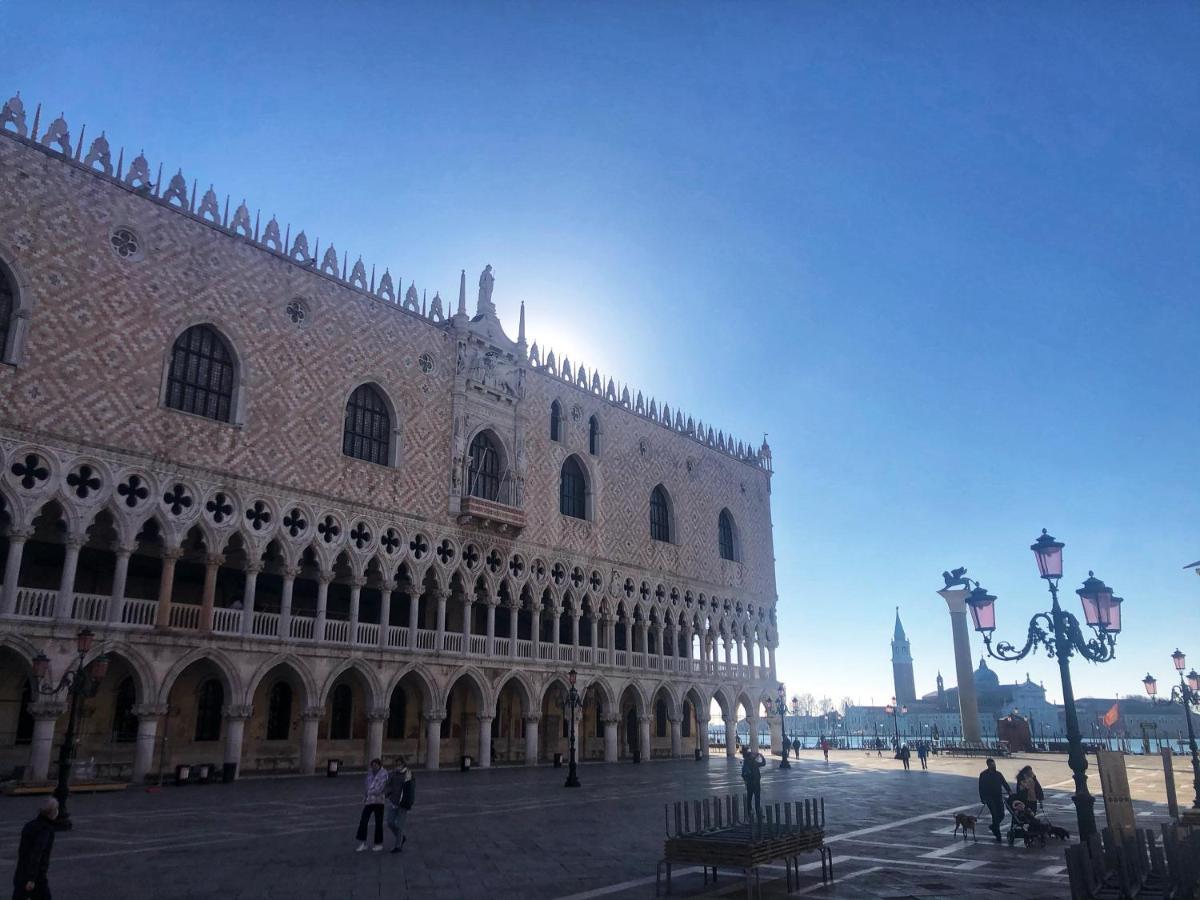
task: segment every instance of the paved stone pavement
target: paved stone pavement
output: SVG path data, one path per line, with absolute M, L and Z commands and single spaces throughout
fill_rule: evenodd
M 304 898 L 641 898 L 653 896 L 655 867 L 664 839 L 664 802 L 736 791 L 741 787 L 737 764 L 715 757 L 705 762 L 683 761 L 581 766 L 581 789 L 563 788 L 565 770 L 517 768 L 418 774 L 417 804 L 410 817 L 405 853 L 354 853 L 361 776 L 243 779 L 239 783 L 73 797 L 74 831 L 60 835 L 50 875 L 55 897 L 121 900 Z M 824 796 L 838 880 L 823 887 L 815 854 L 804 874 L 801 896 L 886 897 L 1058 898 L 1068 896 L 1061 843 L 1033 850 L 995 844 L 981 825 L 979 843 L 957 841 L 951 833 L 953 810 L 977 810 L 975 778 L 981 761 L 933 759 L 929 772 L 903 772 L 895 760 L 836 750 L 827 765 L 817 753 L 805 753 L 790 771 L 764 770 L 764 802 Z M 1131 761 L 1131 781 L 1141 820 L 1150 827 L 1167 818 L 1157 760 Z M 1049 795 L 1048 813 L 1055 822 L 1076 831 L 1063 758 L 1030 757 Z M 11 872 L 20 825 L 36 807 L 36 798 L 0 798 L 0 866 Z M 723 873 L 718 884 L 705 885 L 698 869 L 675 872 L 675 896 L 745 896 L 739 876 Z M 783 895 L 782 868 L 763 872 L 764 894 Z M 1003 760 L 1000 768 L 1011 779 L 1024 760 Z

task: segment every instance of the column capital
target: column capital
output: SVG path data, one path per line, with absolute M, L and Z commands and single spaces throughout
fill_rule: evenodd
M 617 725 L 620 721 L 621 717 L 617 715 L 601 715 L 601 722 L 607 725 Z
M 169 705 L 165 704 L 136 704 L 131 709 L 132 714 L 140 719 L 145 718 L 155 718 L 167 715 L 169 711 Z
M 117 556 L 123 556 L 128 557 L 135 551 L 137 546 L 136 542 L 128 543 L 120 541 L 114 541 L 111 546 L 112 552 Z
M 367 713 L 367 718 L 371 721 L 385 721 L 389 716 L 389 709 L 386 707 L 378 707 L 370 709 Z
M 707 716 L 703 717 L 697 716 L 696 720 L 699 725 L 703 727 L 707 726 L 711 722 L 711 717 Z
M 264 565 L 261 560 L 248 560 L 244 567 L 244 572 L 248 575 L 255 575 L 263 571 Z
M 230 704 L 222 707 L 222 716 L 226 719 L 249 719 L 252 715 L 252 706 L 247 704 Z
M 533 724 L 535 725 L 540 722 L 540 715 L 527 715 L 522 717 L 524 722 L 528 725 Z
M 34 535 L 34 528 L 24 528 L 16 527 L 8 529 L 7 536 L 10 542 L 22 542 L 26 541 Z
M 164 547 L 161 553 L 161 557 L 164 561 L 168 560 L 175 561 L 182 557 L 183 553 L 182 547 Z
M 675 725 L 680 724 L 682 720 L 680 716 L 676 715 L 668 715 L 667 719 L 671 724 Z
M 490 723 L 495 718 L 493 715 L 479 714 L 478 713 L 477 717 L 481 723 Z
M 430 592 L 431 596 L 440 603 L 445 603 L 449 598 L 451 593 L 448 589 L 438 588 Z M 403 588 L 406 592 L 411 593 L 414 586 L 410 581 L 408 586 Z
M 367 584 L 367 577 L 356 575 L 349 580 L 351 586 L 360 589 Z
M 327 586 L 336 579 L 336 574 L 332 572 L 322 571 L 318 574 L 318 582 Z
M 324 707 L 313 706 L 305 708 L 301 713 L 301 719 L 307 721 L 318 721 L 322 719 L 324 715 Z
M 30 716 L 36 720 L 58 719 L 66 710 L 66 705 L 64 702 L 55 700 L 41 700 L 30 703 L 27 708 Z
M 64 538 L 63 542 L 65 547 L 69 549 L 73 549 L 77 551 L 83 547 L 87 540 L 85 535 L 68 534 Z
M 647 725 L 652 721 L 652 717 L 648 715 L 642 715 L 637 717 L 640 724 Z
M 422 718 L 428 723 L 441 723 L 445 717 L 444 715 L 432 714 L 427 713 L 422 715 Z
M 302 571 L 302 567 L 298 565 L 285 565 L 281 571 L 282 575 L 285 580 L 289 579 L 293 580 L 300 575 Z

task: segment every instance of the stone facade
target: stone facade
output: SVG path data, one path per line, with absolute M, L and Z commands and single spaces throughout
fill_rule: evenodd
M 0 510 L 5 578 L 0 603 L 0 758 L 43 778 L 62 708 L 30 694 L 29 664 L 44 651 L 56 676 L 71 662 L 75 632 L 86 622 L 113 663 L 86 715 L 82 753 L 138 778 L 167 763 L 225 760 L 249 768 L 313 769 L 322 754 L 358 763 L 371 756 L 404 753 L 434 767 L 458 755 L 531 764 L 562 749 L 564 670 L 578 669 L 584 702 L 578 733 L 584 758 L 681 754 L 703 742 L 713 700 L 731 724 L 739 708 L 756 721 L 760 698 L 773 687 L 776 599 L 771 531 L 769 447 L 753 448 L 569 362 L 526 346 L 524 308 L 515 342 L 497 319 L 488 266 L 469 316 L 464 272 L 454 314 L 437 293 L 430 303 L 357 262 L 238 207 L 152 170 L 141 154 L 126 168 L 101 135 L 84 151 L 61 117 L 45 127 L 14 97 L 0 111 L 0 273 L 10 296 L 0 369 Z M 229 422 L 183 412 L 167 399 L 173 345 L 198 325 L 217 334 L 233 359 Z M 366 384 L 386 409 L 385 465 L 343 453 L 348 398 Z M 472 446 L 481 433 L 498 458 L 495 492 L 473 497 Z M 560 513 L 560 485 L 568 457 L 583 476 L 584 517 Z M 650 496 L 657 490 L 665 508 L 667 540 L 650 539 Z

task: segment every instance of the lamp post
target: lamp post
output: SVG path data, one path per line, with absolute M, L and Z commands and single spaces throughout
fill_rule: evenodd
M 895 745 L 894 749 L 898 750 L 900 746 L 900 736 L 898 724 L 898 719 L 900 714 L 907 714 L 908 710 L 906 706 L 896 706 L 896 697 L 892 697 L 892 702 L 885 707 L 885 712 L 893 718 L 894 725 Z
M 564 786 L 570 788 L 576 788 L 581 786 L 577 774 L 576 743 L 576 731 L 575 727 L 576 715 L 576 710 L 582 706 L 582 701 L 576 688 L 577 672 L 573 667 L 568 673 L 569 689 L 565 698 L 564 709 L 568 711 L 570 721 L 569 726 L 569 759 L 568 774 Z
M 1094 638 L 1086 638 L 1075 616 L 1061 608 L 1058 598 L 1058 583 L 1062 576 L 1062 542 L 1057 541 L 1044 530 L 1032 545 L 1040 575 L 1047 583 L 1052 602 L 1050 611 L 1036 613 L 1030 621 L 1026 643 L 1019 649 L 1004 640 L 992 648 L 992 636 L 996 623 L 994 604 L 996 599 L 977 583 L 966 601 L 973 617 L 975 629 L 982 634 L 988 654 L 1001 661 L 1022 660 L 1041 645 L 1049 657 L 1057 659 L 1061 678 L 1069 753 L 1068 758 L 1076 789 L 1072 799 L 1076 806 L 1080 840 L 1085 840 L 1096 833 L 1094 809 L 1095 798 L 1088 792 L 1086 772 L 1088 765 L 1080 731 L 1070 674 L 1070 657 L 1076 653 L 1091 662 L 1104 663 L 1115 657 L 1115 637 L 1121 630 L 1121 598 L 1091 572 L 1076 593 L 1080 597 L 1086 624 L 1096 633 Z
M 106 655 L 99 656 L 86 668 L 83 661 L 93 645 L 94 635 L 89 628 L 83 627 L 76 636 L 77 660 L 75 667 L 64 672 L 57 685 L 48 679 L 49 671 L 49 660 L 44 653 L 39 653 L 32 663 L 36 691 L 41 695 L 54 696 L 66 691 L 70 697 L 67 728 L 59 755 L 57 784 L 53 793 L 59 804 L 59 811 L 55 823 L 57 829 L 70 830 L 73 825 L 67 809 L 70 775 L 76 739 L 76 731 L 81 698 L 94 696 L 108 668 L 108 659 Z
M 776 697 L 773 702 L 774 710 L 780 717 L 780 729 L 782 745 L 781 760 L 778 769 L 790 769 L 791 765 L 788 759 L 788 744 L 784 733 L 785 717 L 787 710 L 786 694 L 784 685 L 780 683 L 777 688 Z M 769 710 L 772 705 L 770 698 L 765 698 L 764 704 Z
M 1195 797 L 1192 807 L 1193 815 L 1198 815 L 1200 810 L 1200 759 L 1192 719 L 1193 711 L 1200 712 L 1200 675 L 1193 669 L 1185 675 L 1184 670 L 1186 663 L 1185 655 L 1178 648 L 1172 655 L 1172 659 L 1180 678 L 1180 684 L 1172 687 L 1170 698 L 1166 702 L 1182 704 L 1187 727 L 1188 739 L 1191 756 Z M 1147 694 L 1157 703 L 1157 680 L 1148 674 L 1143 680 Z

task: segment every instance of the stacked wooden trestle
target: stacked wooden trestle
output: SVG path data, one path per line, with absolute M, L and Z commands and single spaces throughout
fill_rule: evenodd
M 656 877 L 656 897 L 659 892 L 662 874 L 665 868 L 667 894 L 671 892 L 672 867 L 679 864 L 700 865 L 707 884 L 710 868 L 715 882 L 718 868 L 743 870 L 748 898 L 759 891 L 759 869 L 764 866 L 783 859 L 788 893 L 799 887 L 800 855 L 815 850 L 820 856 L 822 883 L 833 880 L 832 852 L 824 844 L 825 811 L 823 797 L 765 805 L 760 816 L 747 811 L 743 794 L 678 802 L 664 806 L 667 839 Z

